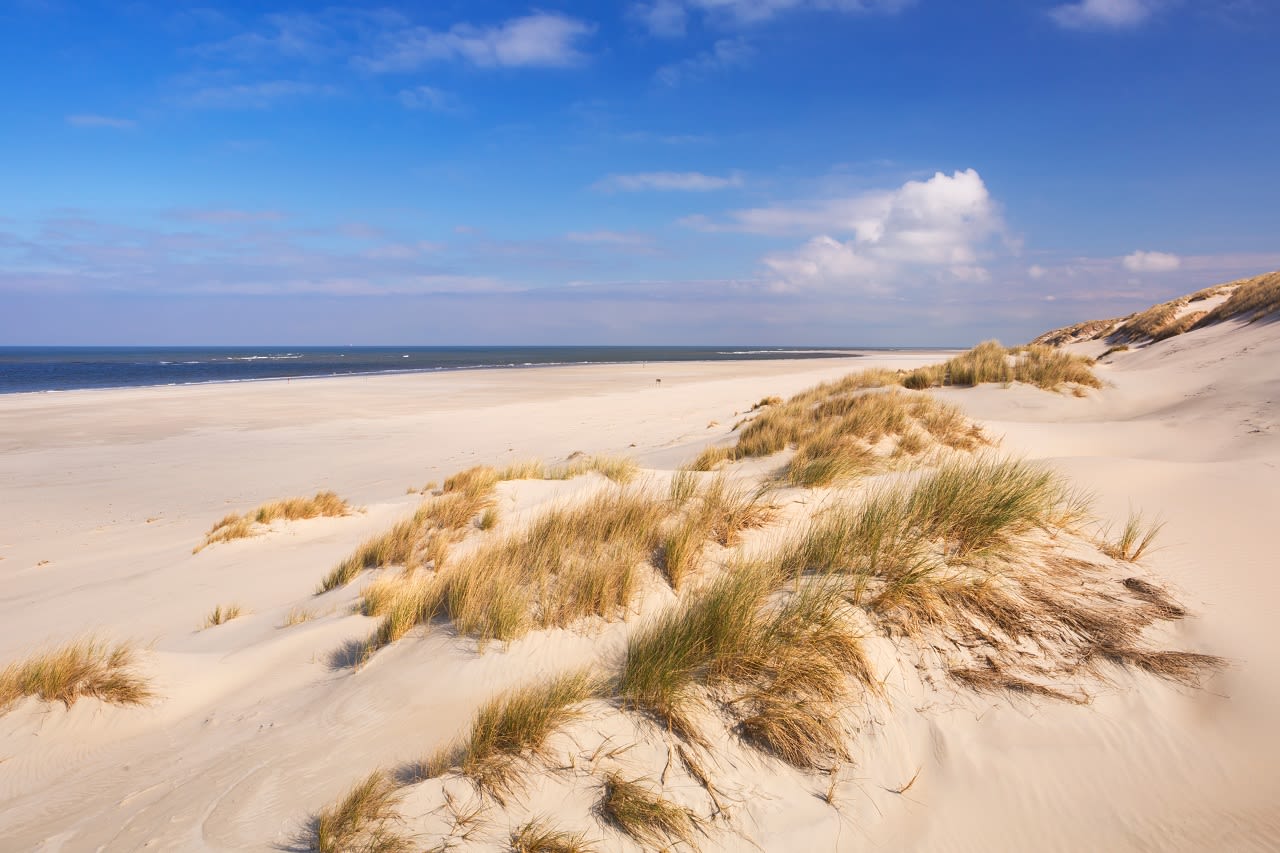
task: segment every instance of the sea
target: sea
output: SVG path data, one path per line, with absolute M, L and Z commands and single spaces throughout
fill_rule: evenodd
M 743 360 L 812 359 L 855 356 L 858 352 L 847 348 L 658 346 L 551 346 L 377 347 L 0 347 L 0 393 L 49 392 L 82 389 L 195 384 L 203 383 L 504 368 L 533 368 L 561 365 Z

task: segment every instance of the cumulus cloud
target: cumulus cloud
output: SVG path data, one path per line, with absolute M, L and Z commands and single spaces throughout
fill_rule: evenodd
M 479 26 L 466 23 L 457 24 L 446 31 L 417 26 L 387 32 L 375 50 L 358 60 L 357 64 L 372 72 L 409 72 L 435 61 L 463 61 L 478 67 L 564 67 L 581 63 L 585 58 L 578 44 L 595 31 L 594 25 L 563 14 L 539 12 L 527 16 L 511 19 L 495 26 Z
M 1052 8 L 1048 13 L 1054 21 L 1063 27 L 1079 29 L 1088 28 L 1111 28 L 1118 29 L 1134 27 L 1143 23 L 1157 10 L 1161 0 L 1079 0 Z
M 797 249 L 769 254 L 761 260 L 779 288 L 833 287 L 872 293 L 888 293 L 922 277 L 961 282 L 985 281 L 989 276 L 981 262 L 988 243 L 1005 231 L 1002 217 L 979 174 L 971 169 L 947 175 L 939 172 L 927 181 L 910 181 L 894 191 L 872 193 L 810 205 L 756 209 L 735 215 L 743 229 L 760 233 L 791 233 L 797 228 L 821 226 L 824 231 Z
M 1174 254 L 1155 251 L 1143 251 L 1139 250 L 1123 258 L 1122 262 L 1125 269 L 1131 272 L 1146 273 L 1157 273 L 1177 270 L 1181 265 L 1181 258 Z
M 609 175 L 594 184 L 593 188 L 604 191 L 670 191 L 703 192 L 740 187 L 744 184 L 741 175 L 734 173 L 727 176 L 718 176 L 695 172 L 650 172 L 648 173 L 622 174 Z

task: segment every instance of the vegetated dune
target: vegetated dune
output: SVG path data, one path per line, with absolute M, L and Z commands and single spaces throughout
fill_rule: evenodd
M 465 382 L 471 396 L 438 421 L 389 414 L 384 445 L 334 481 L 369 509 L 192 557 L 186 553 L 218 495 L 190 497 L 189 520 L 124 529 L 71 577 L 13 570 L 4 607 L 16 617 L 38 603 L 153 644 L 129 662 L 145 704 L 59 703 L 36 690 L 10 691 L 0 731 L 0 834 L 19 848 L 417 850 L 1271 849 L 1280 843 L 1272 711 L 1280 701 L 1280 630 L 1268 613 L 1280 591 L 1265 521 L 1280 498 L 1280 327 L 1241 315 L 1144 347 L 1113 364 L 1086 365 L 1099 384 L 1084 399 L 1008 379 L 899 386 L 929 358 L 894 354 L 860 362 L 733 377 L 708 364 L 666 373 L 660 390 L 637 369 L 545 371 L 540 396 L 512 404 L 503 374 L 388 381 L 388 401 L 423 382 L 439 396 Z M 1012 372 L 1020 354 L 992 346 L 959 356 L 943 377 Z M 309 426 L 291 438 L 319 466 L 346 437 L 344 429 Z M 307 457 L 239 472 L 269 494 Z M 428 497 L 397 494 L 426 467 L 445 484 Z M 114 565 L 164 565 L 134 591 Z M 14 654 L 8 683 L 31 683 L 31 656 Z M 38 638 L 8 630 L 2 648 L 28 651 Z M 143 489 L 153 448 L 142 448 L 134 475 Z M 429 433 L 439 456 L 413 456 Z M 529 442 L 515 433 L 545 424 L 548 433 Z
M 1205 328 L 1230 320 L 1242 320 L 1249 323 L 1276 317 L 1280 312 L 1280 270 L 1249 278 L 1212 286 L 1154 306 L 1123 318 L 1088 321 L 1048 332 L 1032 341 L 1032 345 L 1058 346 L 1101 340 L 1114 345 L 1157 342 L 1196 329 Z

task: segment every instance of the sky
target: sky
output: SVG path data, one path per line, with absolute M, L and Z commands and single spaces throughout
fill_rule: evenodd
M 664 0 L 518 3 L 481 0 L 356 5 L 0 0 L 0 345 L 695 344 L 950 346 L 996 337 L 1012 344 L 1064 323 L 1123 314 L 1211 284 L 1280 268 L 1280 3 L 1275 0 Z

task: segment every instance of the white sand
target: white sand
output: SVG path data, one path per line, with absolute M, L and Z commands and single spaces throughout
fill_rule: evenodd
M 288 844 L 312 814 L 373 768 L 418 759 L 459 732 L 478 703 L 504 686 L 590 658 L 618 644 L 624 625 L 594 633 L 544 632 L 481 656 L 445 633 L 413 634 L 357 673 L 329 668 L 329 655 L 346 641 L 365 637 L 375 622 L 349 612 L 361 583 L 313 600 L 316 582 L 361 539 L 409 512 L 419 499 L 404 491 L 474 464 L 563 457 L 575 450 L 633 455 L 645 468 L 669 471 L 726 431 L 751 404 L 868 366 L 910 367 L 934 358 L 908 353 L 855 360 L 584 367 L 0 396 L 0 662 L 88 631 L 141 640 L 161 699 L 147 708 L 118 708 L 83 699 L 69 711 L 26 699 L 0 721 L 0 848 L 19 850 L 253 850 Z M 1100 371 L 1113 386 L 1084 400 L 1017 386 L 941 392 L 1004 438 L 1003 450 L 1046 460 L 1098 494 L 1102 515 L 1121 522 L 1132 504 L 1169 520 L 1161 549 L 1146 561 L 1196 612 L 1169 635 L 1179 646 L 1228 656 L 1236 665 L 1198 692 L 1134 674 L 1084 707 L 986 697 L 944 703 L 886 658 L 891 701 L 858 740 L 834 809 L 814 795 L 828 785 L 724 743 L 747 840 L 726 832 L 710 836 L 704 849 L 1123 850 L 1276 849 L 1280 844 L 1280 744 L 1271 723 L 1280 702 L 1280 589 L 1271 528 L 1280 500 L 1280 325 L 1203 330 L 1117 357 Z M 329 487 L 366 509 L 356 516 L 277 525 L 274 533 L 190 553 L 208 527 L 226 512 Z M 577 482 L 503 484 L 503 510 L 524 512 L 583 486 Z M 532 793 L 529 808 L 562 811 L 581 823 L 586 793 Z M 434 828 L 430 790 L 411 790 L 403 809 L 421 832 Z M 215 603 L 245 605 L 250 614 L 215 630 L 196 630 Z M 277 626 L 298 605 L 322 616 L 286 630 Z M 585 824 L 612 849 L 638 849 Z

